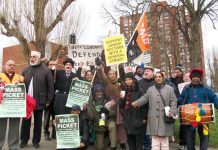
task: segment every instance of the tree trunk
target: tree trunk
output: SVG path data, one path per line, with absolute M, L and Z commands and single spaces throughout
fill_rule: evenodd
M 202 58 L 201 53 L 202 48 L 201 44 L 202 46 L 201 40 L 201 36 L 200 21 L 195 20 L 192 25 L 191 28 L 191 40 L 189 44 L 188 42 L 188 47 L 190 54 L 190 68 L 200 67 L 200 68 L 202 67 L 200 63 L 201 61 L 201 56 Z

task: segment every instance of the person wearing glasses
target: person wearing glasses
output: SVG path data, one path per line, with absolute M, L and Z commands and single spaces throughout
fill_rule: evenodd
M 0 126 L 1 124 L 0 133 L 0 150 L 3 147 L 6 136 L 7 127 L 7 123 L 9 123 L 8 134 L 8 149 L 12 150 L 17 150 L 19 147 L 19 136 L 20 122 L 20 118 L 0 118 Z M 5 84 L 15 84 L 20 83 L 24 81 L 24 78 L 20 75 L 16 73 L 15 72 L 15 61 L 11 60 L 9 60 L 5 63 L 4 70 L 6 70 L 2 73 L 1 74 L 1 82 Z

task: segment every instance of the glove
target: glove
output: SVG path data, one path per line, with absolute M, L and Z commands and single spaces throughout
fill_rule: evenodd
M 100 110 L 101 113 L 105 113 L 107 116 L 109 113 L 108 109 L 104 108 L 106 107 L 102 107 Z
M 95 60 L 95 64 L 98 66 L 102 65 L 101 64 L 101 59 L 98 57 L 96 57 Z

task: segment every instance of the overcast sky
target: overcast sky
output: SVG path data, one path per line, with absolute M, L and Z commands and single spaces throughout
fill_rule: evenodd
M 102 17 L 102 13 L 103 11 L 101 7 L 104 2 L 104 5 L 107 1 L 108 5 L 107 3 L 108 6 L 110 1 L 100 0 L 80 0 L 80 1 L 84 6 L 84 8 L 89 16 L 90 16 L 89 23 L 86 25 L 89 27 L 87 27 L 85 35 L 81 41 L 82 44 L 98 44 L 102 37 L 106 36 L 108 33 L 111 29 L 114 33 L 114 28 L 111 24 L 106 24 L 104 18 Z M 202 23 L 204 50 L 206 51 L 210 49 L 214 46 L 218 46 L 217 38 L 218 34 L 218 30 L 213 29 L 211 24 L 207 21 L 205 19 Z M 17 44 L 15 39 L 11 38 L 8 38 L 2 35 L 0 35 L 0 51 L 2 51 L 2 48 Z

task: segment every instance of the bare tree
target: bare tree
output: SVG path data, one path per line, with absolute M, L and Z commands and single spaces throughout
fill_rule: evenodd
M 22 47 L 26 60 L 28 60 L 29 56 L 30 49 L 27 42 L 33 41 L 34 47 L 44 55 L 45 47 L 47 41 L 49 37 L 49 35 L 58 24 L 58 23 L 62 21 L 64 16 L 67 9 L 75 0 L 56 0 L 58 1 L 50 0 L 28 0 L 24 1 L 14 0 L 0 0 L 0 17 L 1 33 L 5 35 L 10 37 L 14 37 L 18 40 Z
M 209 74 L 207 74 L 209 77 L 209 81 L 210 79 L 211 88 L 212 86 L 217 93 L 218 91 L 218 58 L 217 49 L 214 47 L 213 46 L 212 52 L 208 53 L 207 58 L 206 56 L 207 66 L 209 70 L 207 73 Z
M 114 11 L 120 15 L 118 16 L 127 16 L 134 17 L 136 13 L 141 13 L 145 10 L 151 14 L 152 16 L 155 12 L 159 12 L 160 16 L 164 11 L 169 13 L 176 21 L 178 28 L 183 35 L 188 49 L 187 51 L 190 55 L 189 59 L 190 63 L 189 68 L 200 67 L 204 68 L 203 63 L 198 63 L 204 61 L 203 54 L 202 35 L 201 26 L 201 22 L 204 17 L 208 17 L 212 22 L 214 29 L 216 26 L 216 22 L 218 19 L 218 1 L 216 0 L 175 0 L 170 0 L 168 5 L 167 3 L 159 0 L 119 0 L 114 6 Z M 113 23 L 119 26 L 120 25 L 118 21 L 114 16 L 109 10 L 104 8 L 106 13 L 106 17 L 113 21 Z M 155 7 L 151 12 L 151 7 L 155 2 Z M 173 9 L 176 11 L 171 11 Z
M 71 34 L 75 34 L 76 36 L 76 41 L 79 43 L 82 38 L 87 27 L 88 22 L 90 18 L 89 17 L 86 13 L 83 5 L 80 4 L 82 3 L 76 3 L 71 7 L 72 8 L 67 10 L 65 15 L 63 17 L 63 21 L 58 24 L 54 29 L 54 31 L 51 36 L 52 40 L 62 45 L 66 45 L 69 44 L 69 35 Z M 69 15 L 72 14 L 74 15 Z
M 204 17 L 208 17 L 211 21 L 213 25 L 214 29 L 215 27 L 215 22 L 217 21 L 218 17 L 218 1 L 216 0 L 212 0 L 208 1 L 204 0 L 183 0 L 173 1 L 168 5 L 165 4 L 158 0 L 152 1 L 158 3 L 159 6 L 170 14 L 177 22 L 178 28 L 182 33 L 186 41 L 188 47 L 188 51 L 190 54 L 190 66 L 191 68 L 196 67 L 200 67 L 204 68 L 203 64 L 200 64 L 201 60 L 204 60 L 203 55 L 203 50 L 202 39 L 201 22 L 203 18 Z M 175 8 L 177 12 L 174 12 L 170 11 L 170 8 Z M 185 14 L 182 13 L 185 12 Z
M 106 22 L 110 22 L 119 27 L 121 26 L 120 21 L 120 16 L 124 16 L 128 17 L 132 20 L 134 20 L 134 16 L 138 15 L 140 16 L 146 9 L 148 5 L 147 4 L 148 0 L 116 0 L 118 1 L 113 1 L 111 5 L 112 8 L 109 8 L 103 5 L 104 6 L 102 6 L 104 13 L 103 17 L 106 19 Z M 129 40 L 130 38 L 127 33 L 132 32 L 135 28 L 137 24 L 137 21 L 136 23 L 132 22 L 131 27 L 130 29 L 123 29 L 124 33 L 123 33 L 126 39 Z

